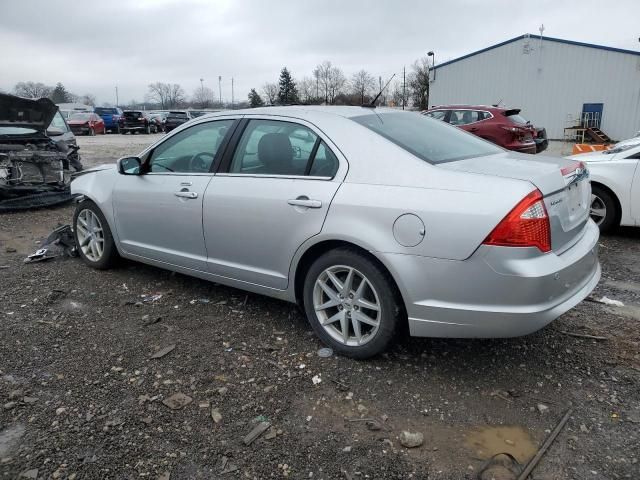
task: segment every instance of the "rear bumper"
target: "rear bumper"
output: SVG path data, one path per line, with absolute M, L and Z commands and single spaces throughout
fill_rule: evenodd
M 411 336 L 472 338 L 489 338 L 521 336 L 537 331 L 576 305 L 592 292 L 599 280 L 601 271 L 597 256 L 598 227 L 590 220 L 585 227 L 579 241 L 560 255 L 553 253 L 541 255 L 535 249 L 485 246 L 481 246 L 473 256 L 462 262 L 406 255 L 386 254 L 379 255 L 398 282 L 407 309 Z
M 537 149 L 536 144 L 533 140 L 529 143 L 517 143 L 509 144 L 504 147 L 509 150 L 516 151 L 522 153 L 533 154 L 537 153 Z

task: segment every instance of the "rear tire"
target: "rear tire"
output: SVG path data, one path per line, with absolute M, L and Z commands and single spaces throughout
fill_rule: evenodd
M 74 235 L 78 253 L 83 262 L 89 266 L 96 269 L 107 269 L 112 267 L 117 261 L 119 257 L 109 226 L 104 216 L 98 206 L 93 202 L 89 200 L 85 200 L 77 205 L 73 218 Z
M 608 232 L 619 225 L 620 214 L 617 202 L 611 193 L 607 190 L 596 185 L 592 189 L 590 212 L 591 217 L 598 226 L 602 233 Z
M 401 302 L 395 283 L 388 273 L 369 257 L 353 248 L 338 248 L 322 255 L 311 265 L 305 279 L 303 295 L 305 313 L 314 331 L 323 342 L 339 354 L 356 359 L 366 359 L 382 353 L 386 349 L 393 338 L 402 315 Z

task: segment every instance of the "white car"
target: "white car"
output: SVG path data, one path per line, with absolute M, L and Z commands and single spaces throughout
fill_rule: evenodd
M 640 226 L 640 137 L 635 137 L 616 144 L 609 150 L 576 155 L 567 158 L 583 161 L 587 165 L 589 172 L 592 186 L 591 209 L 591 217 L 603 232 L 619 225 L 628 226 Z

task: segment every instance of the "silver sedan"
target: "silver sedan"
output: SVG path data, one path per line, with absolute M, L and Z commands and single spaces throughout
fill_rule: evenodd
M 358 107 L 279 107 L 215 113 L 189 122 L 135 156 L 89 171 L 72 182 L 72 192 L 81 195 L 73 220 L 81 258 L 93 268 L 108 268 L 122 257 L 300 304 L 321 340 L 341 354 L 364 359 L 385 350 L 401 323 L 407 322 L 411 335 L 447 337 L 503 337 L 523 335 L 540 329 L 588 296 L 600 278 L 597 255 L 598 227 L 589 219 L 590 188 L 587 169 L 579 161 L 524 155 L 507 151 L 441 122 L 417 114 L 387 109 Z

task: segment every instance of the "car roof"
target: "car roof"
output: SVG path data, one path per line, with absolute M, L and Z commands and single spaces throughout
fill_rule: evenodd
M 485 105 L 461 104 L 447 104 L 445 105 L 437 105 L 430 107 L 429 111 L 433 110 L 450 109 L 469 109 L 480 110 L 495 111 L 500 112 L 510 110 L 517 110 L 517 108 L 512 108 L 491 106 Z
M 236 115 L 262 115 L 285 116 L 303 119 L 321 114 L 329 116 L 349 118 L 370 114 L 395 113 L 418 113 L 383 107 L 341 106 L 300 105 L 293 105 L 291 106 L 273 106 L 214 112 L 206 115 L 206 117 L 219 116 L 223 115 L 227 116 L 231 114 Z

